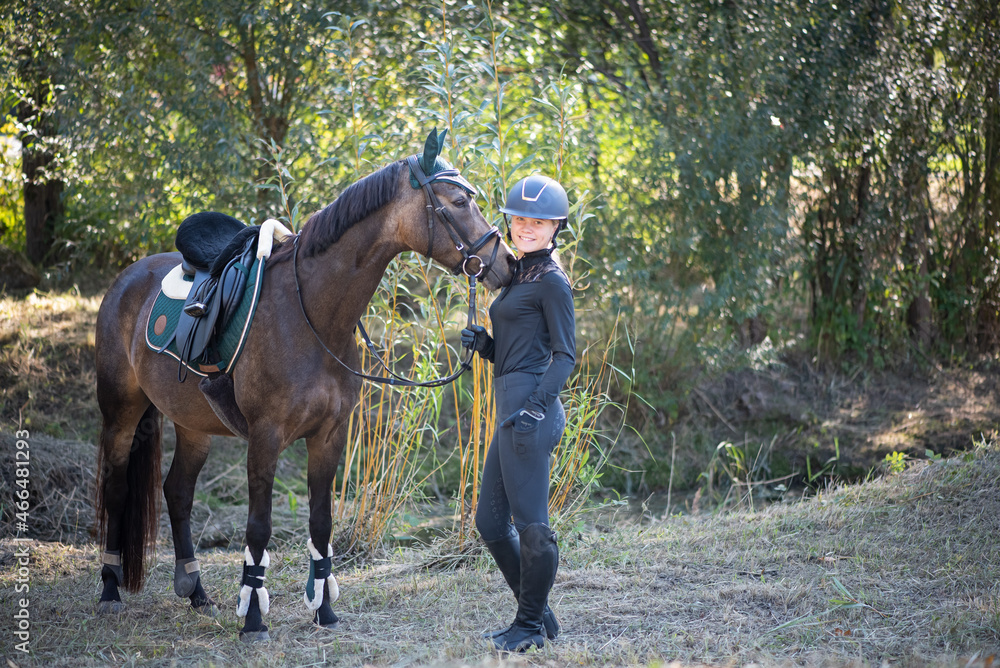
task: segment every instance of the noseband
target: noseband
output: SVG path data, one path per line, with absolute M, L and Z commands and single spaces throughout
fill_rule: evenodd
M 464 232 L 458 225 L 450 211 L 440 201 L 430 184 L 442 177 L 464 182 L 457 169 L 447 169 L 436 172 L 429 177 L 422 170 L 416 156 L 410 156 L 407 160 L 412 174 L 425 193 L 428 231 L 428 247 L 426 255 L 430 257 L 433 250 L 435 229 L 437 221 L 445 228 L 456 248 L 462 254 L 462 260 L 451 270 L 453 274 L 463 273 L 468 279 L 468 302 L 467 327 L 475 326 L 477 318 L 476 297 L 476 282 L 485 278 L 496 259 L 501 242 L 501 234 L 496 225 L 476 241 L 470 243 Z M 345 369 L 355 376 L 371 381 L 394 386 L 411 387 L 439 387 L 452 382 L 472 366 L 473 350 L 468 350 L 458 369 L 450 375 L 429 381 L 413 381 L 393 372 L 381 359 L 362 322 L 358 320 L 357 327 L 373 358 L 389 376 L 370 375 L 352 369 L 325 345 L 306 314 L 298 276 L 297 265 L 299 234 L 295 236 L 293 244 L 293 271 L 299 305 L 306 322 L 321 347 Z M 475 254 L 492 240 L 496 241 L 489 261 L 485 263 Z M 473 263 L 478 263 L 478 268 L 474 269 Z

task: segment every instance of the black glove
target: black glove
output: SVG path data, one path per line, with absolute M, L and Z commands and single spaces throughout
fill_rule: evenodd
M 501 423 L 500 427 L 506 427 L 513 426 L 515 431 L 524 432 L 530 431 L 536 428 L 545 417 L 544 413 L 536 410 L 523 408 L 517 411 Z
M 473 324 L 461 331 L 461 343 L 464 348 L 477 352 L 483 352 L 487 346 L 490 337 L 485 328 L 479 325 Z

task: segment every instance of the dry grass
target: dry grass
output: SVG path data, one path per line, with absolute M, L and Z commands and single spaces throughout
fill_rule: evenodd
M 762 511 L 671 517 L 651 523 L 616 522 L 613 528 L 581 528 L 561 537 L 562 563 L 552 601 L 565 626 L 560 640 L 527 657 L 501 658 L 485 648 L 478 634 L 509 620 L 514 604 L 485 555 L 463 555 L 457 571 L 428 570 L 424 565 L 446 561 L 447 546 L 397 551 L 380 561 L 339 566 L 342 597 L 335 607 L 343 622 L 335 633 L 311 628 L 301 597 L 306 570 L 303 513 L 298 514 L 298 538 L 275 541 L 270 572 L 272 642 L 251 648 L 240 644 L 234 603 L 241 556 L 236 550 L 201 551 L 203 579 L 224 610 L 218 620 L 200 619 L 172 594 L 172 551 L 163 539 L 145 591 L 127 598 L 129 608 L 119 617 L 96 617 L 97 549 L 91 544 L 33 543 L 30 598 L 32 658 L 4 650 L 17 665 L 246 665 L 250 666 L 361 665 L 587 665 L 824 665 L 989 666 L 1000 646 L 1000 449 L 996 442 L 941 462 L 916 464 L 900 475 L 832 490 L 804 503 L 774 505 Z M 0 541 L 0 610 L 14 610 L 12 541 Z M 10 648 L 11 622 L 7 614 L 0 624 L 3 648 Z
M 0 426 L 13 430 L 19 424 L 37 434 L 42 433 L 61 438 L 90 439 L 96 437 L 99 415 L 95 399 L 94 346 L 96 316 L 102 297 L 82 295 L 77 291 L 54 293 L 31 293 L 22 299 L 0 294 Z
M 294 445 L 278 462 L 270 574 L 272 643 L 250 648 L 239 644 L 235 602 L 246 517 L 245 445 L 235 439 L 217 439 L 199 484 L 192 520 L 207 587 L 220 603 L 224 614 L 215 621 L 197 617 L 172 592 L 173 556 L 164 512 L 159 550 L 146 588 L 119 618 L 94 616 L 98 590 L 97 550 L 89 533 L 97 411 L 93 396 L 93 322 L 100 299 L 69 293 L 0 299 L 0 451 L 7 460 L 14 447 L 9 435 L 22 410 L 32 434 L 32 532 L 41 542 L 32 543 L 30 606 L 33 657 L 13 652 L 11 615 L 0 613 L 0 653 L 17 665 L 269 665 L 480 665 L 519 664 L 684 665 L 905 665 L 988 666 L 1000 646 L 1000 447 L 995 443 L 938 463 L 920 462 L 898 477 L 833 490 L 805 503 L 775 505 L 761 511 L 673 517 L 639 523 L 605 515 L 562 535 L 562 565 L 552 600 L 566 627 L 560 640 L 530 657 L 501 658 L 483 647 L 478 633 L 509 621 L 514 604 L 488 558 L 454 536 L 429 548 L 398 550 L 376 561 L 340 563 L 342 626 L 333 633 L 312 629 L 300 598 L 306 573 L 304 453 Z M 705 389 L 706 401 L 741 431 L 755 424 L 802 425 L 801 436 L 821 436 L 825 448 L 838 433 L 846 454 L 869 464 L 886 449 L 951 450 L 986 424 L 996 428 L 1000 384 L 985 371 L 941 371 L 932 379 L 888 379 L 794 377 L 794 369 L 781 377 L 756 372 L 719 390 Z M 0 539 L 0 611 L 15 610 L 13 542 Z M 13 468 L 0 466 L 0 536 L 10 536 Z M 165 426 L 165 464 L 169 463 L 173 439 L 169 420 Z M 678 457 L 693 448 L 678 437 Z M 937 436 L 954 432 L 954 446 Z
M 40 436 L 30 438 L 28 487 L 31 522 L 31 536 L 42 540 L 69 543 L 85 542 L 89 539 L 95 516 L 92 491 L 96 465 L 96 449 L 93 444 L 71 441 L 63 441 Z M 0 454 L 9 465 L 0 467 L 0 536 L 15 535 L 14 494 L 18 490 L 15 463 L 16 440 L 11 433 L 0 432 Z
M 704 380 L 687 399 L 677 423 L 654 425 L 661 440 L 675 434 L 678 447 L 673 489 L 699 486 L 720 442 L 727 441 L 754 454 L 762 447 L 768 453 L 759 480 L 794 474 L 796 480 L 804 479 L 809 459 L 814 472 L 839 453 L 832 467 L 836 476 L 854 479 L 861 476 L 895 450 L 920 459 L 928 449 L 943 456 L 968 449 L 973 440 L 992 433 L 1000 423 L 1000 378 L 993 362 L 970 367 L 958 364 L 944 368 L 920 367 L 914 363 L 902 364 L 897 369 L 874 372 L 864 368 L 815 370 L 802 353 L 793 353 L 756 368 L 745 368 Z M 641 469 L 642 481 L 654 488 L 667 488 L 670 471 L 670 446 L 654 445 L 654 460 L 644 446 L 629 442 L 616 444 L 614 453 L 632 469 Z M 631 424 L 642 431 L 642 424 Z

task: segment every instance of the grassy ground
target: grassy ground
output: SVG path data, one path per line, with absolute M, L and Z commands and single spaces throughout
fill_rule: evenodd
M 503 658 L 486 649 L 478 634 L 508 621 L 515 609 L 501 578 L 483 554 L 441 560 L 452 551 L 447 542 L 424 548 L 400 550 L 367 564 L 341 564 L 338 568 L 342 597 L 335 607 L 343 622 L 334 633 L 311 628 L 301 597 L 307 567 L 301 532 L 285 532 L 273 544 L 270 573 L 272 642 L 248 648 L 239 642 L 235 603 L 241 556 L 237 550 L 202 551 L 202 579 L 223 609 L 218 620 L 200 618 L 172 593 L 172 551 L 162 538 L 145 591 L 127 597 L 128 608 L 121 616 L 96 617 L 98 551 L 92 543 L 31 542 L 30 588 L 31 657 L 12 650 L 12 612 L 0 619 L 0 651 L 15 665 L 246 665 L 250 666 L 361 665 L 590 665 L 901 665 L 990 666 L 1000 645 L 1000 447 L 995 441 L 946 460 L 915 463 L 898 475 L 831 490 L 807 501 L 772 505 L 764 510 L 666 517 L 652 522 L 592 521 L 561 535 L 561 566 L 551 600 L 565 627 L 559 640 L 525 657 Z M 16 610 L 14 543 L 0 540 L 0 610 Z M 444 562 L 461 564 L 451 571 L 425 567 Z
M 3 428 L 15 428 L 19 422 L 37 433 L 91 440 L 96 438 L 99 419 L 95 396 L 94 353 L 95 321 L 102 297 L 69 291 L 44 295 L 32 294 L 22 299 L 3 297 L 0 301 L 0 416 Z
M 11 505 L 16 482 L 12 465 L 0 469 L 0 652 L 12 665 L 341 665 L 656 664 L 699 665 L 908 665 L 989 666 L 1000 645 L 1000 452 L 996 431 L 1000 418 L 1000 381 L 987 369 L 938 369 L 915 375 L 821 374 L 804 365 L 740 372 L 699 388 L 677 430 L 677 464 L 696 475 L 706 466 L 699 454 L 725 438 L 753 455 L 763 443 L 768 448 L 755 480 L 778 476 L 786 465 L 800 468 L 802 443 L 823 462 L 836 442 L 844 460 L 864 472 L 893 449 L 922 455 L 925 448 L 952 455 L 942 462 L 914 462 L 903 474 L 839 488 L 802 503 L 781 503 L 757 510 L 667 517 L 647 512 L 640 519 L 597 513 L 561 535 L 562 563 L 552 598 L 565 630 L 557 643 L 527 657 L 500 658 L 479 642 L 479 632 L 507 623 L 514 604 L 487 556 L 447 541 L 424 548 L 397 549 L 376 560 L 339 563 L 341 629 L 332 633 L 312 629 L 300 597 L 306 575 L 304 454 L 293 446 L 278 462 L 270 575 L 272 643 L 254 648 L 239 644 L 235 604 L 246 515 L 245 443 L 218 438 L 198 485 L 193 520 L 205 584 L 223 607 L 218 620 L 202 620 L 172 594 L 173 557 L 164 513 L 155 564 L 145 591 L 127 597 L 128 610 L 119 617 L 95 617 L 99 557 L 91 533 L 97 411 L 93 393 L 93 325 L 102 292 L 99 286 L 0 299 L 0 457 L 13 464 L 13 431 L 20 423 L 31 435 L 31 551 L 29 603 L 32 657 L 14 650 L 13 611 L 20 609 Z M 164 467 L 171 461 L 172 430 L 166 423 Z M 982 432 L 988 435 L 974 451 L 958 452 Z M 673 477 L 675 495 L 684 475 Z

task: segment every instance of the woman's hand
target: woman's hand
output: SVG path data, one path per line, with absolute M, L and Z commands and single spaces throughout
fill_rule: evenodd
M 488 344 L 490 337 L 485 328 L 479 325 L 473 324 L 461 331 L 461 343 L 464 348 L 481 353 L 485 350 Z
M 522 408 L 514 413 L 501 423 L 500 427 L 505 427 L 514 426 L 515 431 L 524 432 L 534 430 L 545 417 L 544 413 L 530 409 Z

